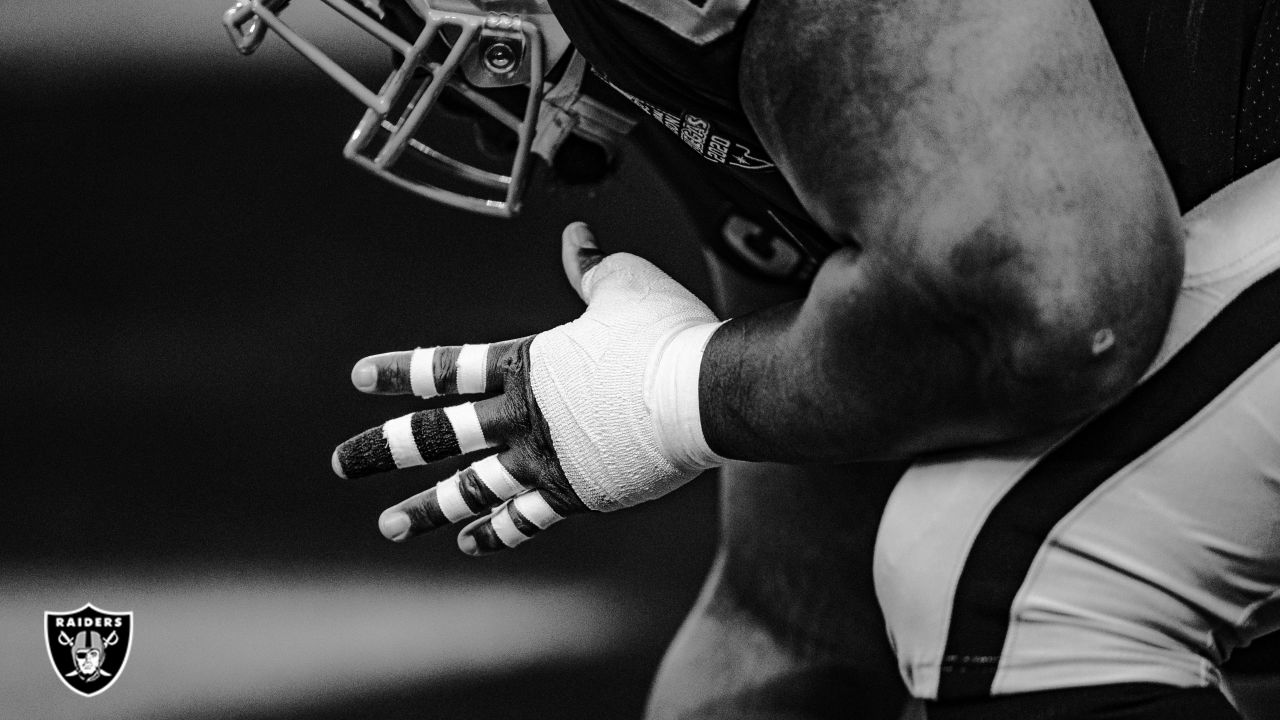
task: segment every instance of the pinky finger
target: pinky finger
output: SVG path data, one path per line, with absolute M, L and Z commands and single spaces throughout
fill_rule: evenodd
M 461 530 L 458 537 L 459 548 L 466 554 L 480 556 L 515 547 L 564 518 L 549 503 L 541 491 L 534 490 L 517 496 L 505 503 L 488 516 L 472 522 Z

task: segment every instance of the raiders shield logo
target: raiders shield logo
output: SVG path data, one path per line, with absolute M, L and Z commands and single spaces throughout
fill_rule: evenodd
M 117 613 L 100 610 L 90 603 L 73 612 L 45 612 L 45 632 L 50 661 L 55 671 L 66 686 L 80 695 L 91 697 L 103 692 L 117 680 L 127 661 L 132 637 L 132 612 Z

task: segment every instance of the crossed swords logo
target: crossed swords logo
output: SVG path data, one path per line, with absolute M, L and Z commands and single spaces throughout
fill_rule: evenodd
M 70 612 L 45 611 L 45 636 L 49 659 L 60 680 L 71 690 L 85 697 L 93 697 L 103 692 L 118 680 L 127 662 L 131 650 L 133 634 L 133 613 L 103 611 L 88 603 L 78 610 Z

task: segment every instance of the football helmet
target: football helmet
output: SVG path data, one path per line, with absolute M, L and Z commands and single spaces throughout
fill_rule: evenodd
M 488 215 L 510 218 L 518 212 L 530 171 L 530 153 L 541 155 L 549 162 L 571 132 L 610 150 L 634 122 L 580 92 L 586 63 L 576 53 L 544 0 L 320 0 L 392 50 L 396 67 L 378 90 L 371 89 L 280 18 L 290 0 L 240 0 L 224 14 L 223 23 L 240 53 L 252 54 L 270 29 L 359 100 L 368 108 L 344 147 L 344 156 L 377 176 L 428 199 Z M 448 90 L 511 130 L 516 138 L 508 172 L 496 172 L 456 158 L 414 135 Z M 527 99 L 514 111 L 485 92 L 527 85 Z M 556 84 L 546 82 L 546 75 L 568 55 Z

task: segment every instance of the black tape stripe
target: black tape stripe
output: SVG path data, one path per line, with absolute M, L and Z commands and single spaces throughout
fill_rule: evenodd
M 394 469 L 396 465 L 389 446 L 384 436 L 382 426 L 367 430 L 342 444 L 338 450 L 338 459 L 344 475 L 347 479 L 354 479 Z
M 460 448 L 451 424 L 441 408 L 433 408 L 415 413 L 411 420 L 411 431 L 416 446 L 424 461 L 429 463 L 460 454 Z
M 1280 272 L 1273 272 L 1238 296 L 1159 371 L 1118 404 L 1104 412 L 1039 461 L 993 509 L 969 551 L 955 594 L 938 691 L 939 700 L 989 696 L 1010 624 L 1012 605 L 1041 546 L 1057 523 L 1107 479 L 1185 424 L 1280 342 Z

